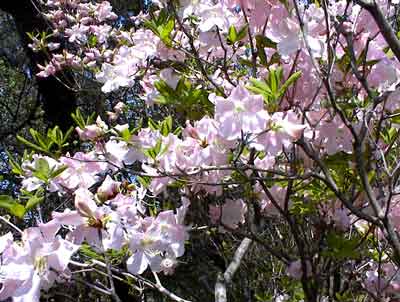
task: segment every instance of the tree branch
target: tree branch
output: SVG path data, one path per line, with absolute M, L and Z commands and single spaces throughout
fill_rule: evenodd
M 400 62 L 400 42 L 397 38 L 396 34 L 393 30 L 391 26 L 388 22 L 382 11 L 374 0 L 370 1 L 359 0 L 355 0 L 355 4 L 356 3 L 369 12 L 375 21 L 387 43 L 393 52 L 399 62 Z
M 244 238 L 237 249 L 231 262 L 223 274 L 218 274 L 217 281 L 215 285 L 215 302 L 227 302 L 227 291 L 226 287 L 230 284 L 234 275 L 239 267 L 244 256 L 247 251 L 251 245 L 252 240 L 248 238 Z

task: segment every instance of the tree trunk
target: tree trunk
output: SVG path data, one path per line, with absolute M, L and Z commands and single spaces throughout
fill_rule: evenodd
M 37 78 L 39 98 L 46 116 L 45 117 L 51 125 L 58 125 L 64 130 L 69 128 L 73 124 L 70 115 L 76 107 L 76 94 L 61 83 L 54 77 Z M 48 25 L 33 5 L 31 0 L 19 0 L 17 1 L 0 1 L 0 9 L 12 15 L 15 21 L 21 40 L 23 46 L 29 59 L 30 70 L 33 75 L 40 71 L 36 64 L 46 64 L 46 57 L 41 53 L 35 53 L 27 46 L 31 42 L 26 32 L 40 32 L 48 30 Z M 67 72 L 63 72 L 63 78 L 72 79 L 72 75 Z

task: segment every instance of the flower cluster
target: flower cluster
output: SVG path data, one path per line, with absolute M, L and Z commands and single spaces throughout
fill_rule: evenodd
M 56 280 L 69 277 L 68 262 L 86 244 L 97 253 L 126 250 L 124 261 L 127 272 L 141 275 L 149 268 L 155 273 L 172 274 L 185 249 L 189 234 L 184 218 L 192 205 L 190 197 L 207 200 L 201 207 L 206 208 L 209 224 L 223 233 L 249 228 L 254 237 L 253 228 L 262 226 L 263 219 L 283 221 L 290 227 L 298 247 L 295 257 L 284 258 L 288 277 L 297 280 L 318 276 L 318 257 L 310 252 L 325 246 L 327 250 L 320 256 L 332 260 L 355 259 L 353 240 L 339 237 L 350 230 L 365 233 L 359 225 L 367 225 L 366 236 L 374 233 L 373 227 L 379 228 L 379 238 L 400 248 L 396 232 L 399 228 L 398 204 L 394 197 L 399 166 L 395 163 L 397 143 L 395 119 L 398 107 L 400 65 L 374 18 L 362 5 L 346 1 L 326 1 L 320 5 L 276 0 L 172 1 L 156 0 L 143 12 L 129 20 L 117 16 L 108 2 L 49 0 L 42 3 L 47 10 L 45 16 L 53 26 L 51 34 L 40 38 L 32 36 L 32 50 L 49 53 L 47 65 L 41 67 L 38 76 L 49 77 L 66 68 L 92 73 L 92 78 L 101 84 L 103 93 L 119 92 L 123 88 L 134 88 L 138 103 L 143 100 L 146 114 L 144 123 L 119 123 L 129 107 L 121 101 L 107 114 L 110 122 L 106 123 L 99 116 L 94 123 L 82 121 L 75 130 L 86 147 L 86 151 L 53 156 L 36 154 L 25 159 L 20 168 L 23 190 L 34 196 L 50 192 L 74 201 L 72 207 L 54 211 L 48 221 L 23 231 L 19 244 L 9 233 L 1 237 L 0 299 L 11 297 L 16 301 L 38 301 L 40 289 L 48 289 Z M 385 260 L 383 269 L 374 262 L 358 269 L 363 273 L 360 284 L 374 293 L 382 292 L 389 297 L 398 289 L 398 274 L 390 261 Z M 391 4 L 378 0 L 375 7 L 388 17 L 395 13 Z M 319 247 L 304 249 L 303 239 L 295 236 L 311 236 L 310 244 L 320 242 Z M 312 226 L 312 231 L 298 235 L 297 221 Z M 174 200 L 174 206 L 160 206 L 159 201 L 167 197 Z M 160 119 L 155 121 L 147 116 L 148 112 L 156 112 Z M 304 292 L 313 291 L 303 282 Z M 372 162 L 364 163 L 368 155 Z M 335 244 L 344 250 L 338 252 Z

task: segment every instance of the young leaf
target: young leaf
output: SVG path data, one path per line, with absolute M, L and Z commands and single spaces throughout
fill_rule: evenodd
M 11 154 L 11 153 L 6 150 L 6 153 L 8 157 L 9 163 L 12 169 L 12 172 L 19 175 L 23 175 L 24 173 L 24 172 L 21 166 L 14 158 Z
M 159 128 L 160 128 L 160 132 L 163 136 L 167 136 L 172 130 L 173 121 L 172 120 L 172 116 L 168 116 L 161 124 Z
M 24 138 L 18 135 L 17 134 L 17 139 L 22 143 L 33 149 L 37 151 L 43 152 L 48 154 L 48 151 L 45 149 L 37 145 L 30 142 Z
M 227 39 L 230 44 L 234 44 L 237 40 L 238 36 L 238 34 L 234 25 L 232 25 L 229 27 Z
M 297 71 L 292 74 L 281 87 L 279 91 L 279 97 L 282 97 L 290 86 L 296 82 L 301 76 L 301 71 Z
M 67 168 L 68 170 L 68 166 L 64 165 L 59 168 L 54 170 L 53 172 L 53 169 L 50 173 L 50 178 L 54 178 L 58 176 L 63 173 Z
M 154 122 L 150 117 L 148 120 L 148 125 L 151 130 L 156 131 L 158 130 L 158 126 L 156 122 Z
M 27 210 L 31 210 L 30 209 L 34 208 L 44 200 L 44 197 L 42 196 L 32 196 L 27 202 L 25 206 L 26 211 Z
M 26 211 L 24 206 L 18 203 L 11 197 L 7 195 L 0 195 L 0 208 L 4 208 L 5 209 L 11 214 L 21 219 L 22 219 Z
M 237 40 L 235 41 L 239 41 L 242 40 L 247 34 L 248 30 L 248 26 L 247 24 L 241 28 L 237 34 Z

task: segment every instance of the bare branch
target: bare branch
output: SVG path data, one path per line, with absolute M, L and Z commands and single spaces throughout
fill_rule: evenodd
M 223 274 L 218 274 L 217 281 L 215 285 L 215 302 L 227 302 L 227 291 L 226 287 L 230 284 L 234 275 L 239 267 L 244 256 L 251 245 L 252 240 L 248 238 L 244 238 L 241 243 L 237 249 L 231 262 Z
M 359 0 L 355 0 L 355 4 L 356 3 L 369 12 L 375 21 L 387 43 L 391 49 L 399 62 L 400 60 L 400 42 L 397 38 L 396 34 L 388 22 L 382 11 L 378 5 L 374 0 L 370 1 Z

